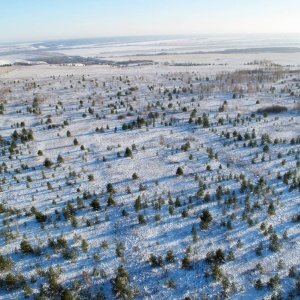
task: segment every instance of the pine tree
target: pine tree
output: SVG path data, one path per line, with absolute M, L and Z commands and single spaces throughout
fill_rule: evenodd
M 112 184 L 110 183 L 108 183 L 106 187 L 108 193 L 112 194 L 116 192 L 115 191 Z
M 200 218 L 201 219 L 200 224 L 201 229 L 205 230 L 208 229 L 210 224 L 213 219 L 209 210 L 207 209 L 205 209 L 205 211 L 204 209 Z
M 142 204 L 141 206 L 141 199 L 140 194 L 135 201 L 134 207 L 136 212 L 138 212 L 141 208 Z
M 70 290 L 66 289 L 65 289 L 62 294 L 61 299 L 62 300 L 73 300 L 74 298 Z
M 168 250 L 167 253 L 166 257 L 166 261 L 169 263 L 173 263 L 175 262 L 175 258 L 174 254 L 172 250 Z
M 116 204 L 115 200 L 111 197 L 113 196 L 109 196 L 108 200 L 107 201 L 107 206 L 115 206 Z
M 276 275 L 274 276 L 269 279 L 268 286 L 270 290 L 275 290 L 279 287 L 280 283 L 280 279 L 278 275 Z
M 64 161 L 63 157 L 59 154 L 57 158 L 57 162 L 59 163 L 63 163 Z
M 117 274 L 116 275 L 112 280 L 112 287 L 113 293 L 117 296 L 124 298 L 128 295 L 128 292 L 127 285 L 129 282 L 129 275 L 127 271 L 125 269 L 123 265 L 120 265 L 117 270 Z
M 138 220 L 139 224 L 146 224 L 146 220 L 144 216 L 145 215 L 138 215 Z
M 263 286 L 261 279 L 259 279 L 255 281 L 255 288 L 259 290 L 260 290 L 264 287 Z
M 46 158 L 44 162 L 44 166 L 47 168 L 51 168 L 52 164 L 52 161 L 50 159 Z
M 281 245 L 279 241 L 278 237 L 276 233 L 273 233 L 270 237 L 270 241 L 269 248 L 271 251 L 276 252 L 280 250 Z
M 93 209 L 94 210 L 98 211 L 98 209 L 99 211 L 101 207 L 98 199 L 96 197 L 90 204 L 90 205 Z
M 27 240 L 23 239 L 20 244 L 20 248 L 21 250 L 24 254 L 33 253 L 33 249 L 29 242 Z
M 133 156 L 132 153 L 131 149 L 128 147 L 126 147 L 124 157 L 132 157 Z
M 137 180 L 139 178 L 137 174 L 138 173 L 133 173 L 132 178 L 133 180 Z
M 180 167 L 178 167 L 176 171 L 176 176 L 183 176 L 183 169 Z
M 187 253 L 184 258 L 182 260 L 182 268 L 186 270 L 190 270 L 192 268 L 189 256 L 188 255 Z
M 88 250 L 88 244 L 86 240 L 84 238 L 82 241 L 81 247 L 82 245 L 82 251 L 86 253 Z

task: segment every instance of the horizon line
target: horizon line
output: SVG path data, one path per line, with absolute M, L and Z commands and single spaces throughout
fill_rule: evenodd
M 248 33 L 250 32 L 242 33 L 190 33 L 170 34 L 166 33 L 158 34 L 153 34 L 121 35 L 114 35 L 92 36 L 85 36 L 73 37 L 71 36 L 63 38 L 62 37 L 58 38 L 53 38 L 37 39 L 36 40 L 32 39 L 16 40 L 8 41 L 0 41 L 1 44 L 5 44 L 28 43 L 34 43 L 51 42 L 60 41 L 92 39 L 111 38 L 121 38 L 144 37 L 164 37 L 168 38 L 175 37 L 189 37 L 212 36 L 239 36 L 243 35 L 247 36 L 254 35 L 260 36 L 267 35 L 286 35 L 284 34 L 291 35 L 300 35 L 300 31 L 298 32 L 280 32 L 276 33 L 272 32 L 256 32 Z

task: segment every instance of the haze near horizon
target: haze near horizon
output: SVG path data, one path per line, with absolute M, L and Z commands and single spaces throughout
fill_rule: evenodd
M 300 2 L 296 0 L 289 0 L 284 2 L 277 0 L 271 1 L 267 0 L 242 1 L 229 0 L 195 1 L 189 0 L 185 1 L 173 0 L 160 1 L 156 0 L 146 2 L 137 0 L 121 1 L 123 0 L 102 1 L 88 0 L 83 2 L 78 0 L 52 1 L 43 1 L 31 0 L 25 1 L 17 0 L 12 2 L 0 1 L 2 9 L 1 26 L 6 29 L 0 36 L 0 42 L 15 42 L 92 37 L 149 35 L 181 35 L 212 34 L 287 33 L 299 33 L 300 23 L 297 12 L 300 8 Z

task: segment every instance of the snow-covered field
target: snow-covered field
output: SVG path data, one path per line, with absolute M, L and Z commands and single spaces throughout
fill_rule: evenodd
M 71 299 L 113 299 L 118 296 L 140 299 L 270 299 L 276 295 L 291 299 L 299 297 L 300 245 L 300 225 L 292 219 L 300 213 L 300 116 L 300 69 L 257 65 L 244 65 L 255 60 L 272 59 L 263 55 L 226 56 L 212 57 L 208 65 L 190 66 L 172 66 L 172 60 L 178 61 L 176 57 L 161 58 L 158 65 L 119 68 L 106 66 L 71 66 L 43 65 L 19 68 L 0 73 L 1 130 L 0 207 L 2 225 L 0 240 L 0 255 L 11 257 L 13 264 L 6 264 L 0 259 L 0 299 L 23 299 L 27 293 L 30 299 L 59 299 L 61 294 L 71 292 Z M 277 54 L 277 63 L 299 65 L 298 55 Z M 116 288 L 117 269 L 121 264 L 129 274 L 129 282 L 124 275 Z M 257 110 L 276 106 L 285 108 L 279 113 L 264 113 Z M 211 222 L 200 220 L 206 208 L 212 216 Z M 170 249 L 174 255 L 174 261 L 165 259 Z M 178 62 L 192 61 L 196 57 L 191 55 Z M 220 248 L 224 258 L 214 254 Z M 209 261 L 207 252 L 215 256 Z M 176 175 L 179 168 L 184 173 Z

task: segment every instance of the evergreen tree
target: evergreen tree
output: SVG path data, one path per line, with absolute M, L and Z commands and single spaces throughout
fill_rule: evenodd
M 276 233 L 272 233 L 270 237 L 270 241 L 269 248 L 271 251 L 276 252 L 280 250 L 281 245 L 279 241 L 278 237 Z
M 20 248 L 22 252 L 22 253 L 26 254 L 30 253 L 33 253 L 33 249 L 29 242 L 25 239 L 23 239 L 20 244 Z
M 192 268 L 189 256 L 188 255 L 187 253 L 184 258 L 182 260 L 182 268 L 186 270 L 190 270 Z
M 167 253 L 166 257 L 166 261 L 169 263 L 173 263 L 175 262 L 175 258 L 174 254 L 172 250 L 168 250 Z
M 200 224 L 201 229 L 205 230 L 208 229 L 210 224 L 213 219 L 209 210 L 207 209 L 205 209 L 205 211 L 204 209 L 200 218 L 201 219 Z
M 138 212 L 141 208 L 142 204 L 141 203 L 141 199 L 140 194 L 135 201 L 134 207 L 136 212 Z
M 131 149 L 128 147 L 126 147 L 124 157 L 132 157 L 133 156 L 132 153 Z
M 129 291 L 128 292 L 127 286 L 129 282 L 129 275 L 127 271 L 125 269 L 123 265 L 120 265 L 117 270 L 116 276 L 112 279 L 112 289 L 114 294 L 119 297 L 124 298 L 128 295 Z
M 176 176 L 183 176 L 183 169 L 180 167 L 178 167 L 176 171 Z
M 62 294 L 61 299 L 62 300 L 73 300 L 74 298 L 71 291 L 67 289 L 65 289 Z
M 90 204 L 90 205 L 93 209 L 94 210 L 98 211 L 99 209 L 100 211 L 101 207 L 98 199 L 96 197 Z

